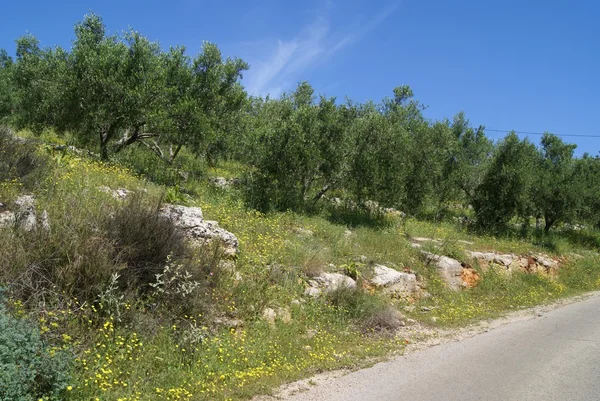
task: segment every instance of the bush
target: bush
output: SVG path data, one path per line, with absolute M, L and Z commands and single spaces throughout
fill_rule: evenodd
M 15 318 L 9 314 L 4 305 L 0 304 L 0 401 L 26 401 L 42 399 L 47 400 L 61 400 L 65 398 L 68 382 L 70 378 L 70 357 L 65 351 L 55 351 L 43 341 L 37 328 L 24 319 Z
M 205 292 L 198 288 L 183 300 L 178 296 L 164 296 L 153 300 L 153 289 L 150 284 L 156 283 L 158 275 L 165 275 L 165 266 L 180 266 L 181 273 L 189 276 L 189 282 L 201 282 L 203 290 L 218 279 L 220 249 L 214 247 L 190 248 L 171 221 L 159 215 L 160 202 L 142 193 L 131 193 L 125 201 L 115 201 L 93 192 L 61 194 L 57 192 L 57 199 L 40 200 L 40 206 L 48 209 L 51 230 L 37 229 L 30 232 L 19 229 L 0 229 L 0 266 L 6 266 L 0 273 L 0 283 L 10 283 L 11 295 L 18 299 L 27 300 L 30 304 L 54 302 L 59 298 L 76 298 L 80 301 L 95 304 L 102 303 L 106 313 L 119 315 L 119 303 L 137 299 L 141 302 L 163 305 L 166 312 L 172 306 L 171 317 L 176 317 L 176 310 L 186 314 L 191 309 L 204 305 Z
M 364 330 L 368 332 L 377 332 L 392 331 L 401 326 L 401 315 L 396 309 L 389 305 L 382 299 L 369 293 L 362 289 L 352 288 L 340 288 L 327 294 L 326 301 L 335 307 L 341 312 L 354 321 Z
M 161 217 L 158 212 L 160 207 L 160 203 L 153 203 L 145 200 L 141 194 L 135 193 L 128 198 L 123 206 L 118 208 L 112 216 L 108 216 L 104 222 L 107 236 L 114 245 L 114 255 L 120 263 L 126 266 L 123 273 L 132 286 L 143 289 L 154 280 L 156 274 L 161 273 L 169 255 L 175 259 L 186 256 L 187 250 L 183 239 L 171 221 Z
M 8 127 L 0 126 L 0 182 L 14 180 L 18 180 L 28 188 L 35 186 L 39 182 L 40 175 L 47 163 L 47 158 L 39 154 L 35 145 L 31 143 L 22 142 L 14 137 L 12 132 Z

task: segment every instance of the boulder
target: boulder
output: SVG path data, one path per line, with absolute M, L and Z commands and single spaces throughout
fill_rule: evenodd
M 511 254 L 498 254 L 500 255 L 496 255 L 494 259 L 494 263 L 496 263 L 506 267 L 510 267 L 518 258 L 515 255 Z
M 349 277 L 339 273 L 321 273 L 321 274 L 308 281 L 308 287 L 305 291 L 305 295 L 312 297 L 318 297 L 323 293 L 327 293 L 344 288 L 356 288 L 356 281 Z
M 26 231 L 33 231 L 38 225 L 38 218 L 35 206 L 35 198 L 31 195 L 21 195 L 14 202 L 15 210 L 10 212 L 10 210 L 0 213 L 0 226 L 12 226 L 17 225 L 22 229 Z M 43 210 L 42 214 L 39 222 L 44 229 L 49 229 L 50 227 L 47 211 Z
M 199 246 L 202 246 L 215 240 L 219 241 L 223 247 L 223 251 L 226 256 L 234 256 L 238 251 L 239 243 L 237 237 L 232 233 L 219 227 L 217 221 L 208 221 L 203 219 L 202 210 L 198 207 L 190 207 L 179 205 L 165 204 L 159 211 L 160 215 L 172 221 L 177 228 L 193 243 Z
M 17 220 L 23 229 L 27 231 L 32 231 L 37 225 L 37 219 L 35 207 L 35 198 L 31 195 L 23 195 L 16 199 L 14 203 L 17 209 L 17 211 L 15 215 Z
M 557 269 L 559 266 L 559 262 L 553 259 L 546 255 L 539 254 L 533 256 L 537 263 L 542 266 L 548 271 Z
M 286 324 L 290 323 L 292 319 L 291 312 L 289 307 L 273 309 L 273 308 L 268 307 L 262 310 L 261 316 L 263 320 L 270 324 L 274 324 L 278 320 Z
M 270 324 L 274 324 L 276 319 L 277 315 L 274 309 L 270 308 L 264 308 L 261 314 L 263 320 Z
M 240 180 L 237 178 L 232 178 L 230 179 L 222 177 L 216 177 L 208 179 L 210 180 L 208 181 L 214 186 L 221 189 L 226 190 L 233 186 L 239 184 Z
M 481 262 L 489 263 L 493 262 L 495 257 L 496 257 L 496 254 L 491 252 L 481 252 L 465 250 L 465 254 L 472 259 Z
M 428 263 L 433 263 L 439 271 L 440 275 L 449 288 L 453 290 L 459 290 L 465 286 L 465 283 L 463 282 L 461 277 L 463 268 L 461 262 L 446 256 L 437 255 L 424 251 L 420 251 L 425 257 Z
M 555 271 L 559 266 L 559 262 L 546 255 L 540 254 L 528 256 L 520 256 L 513 254 L 503 254 L 488 252 L 465 251 L 468 257 L 477 261 L 483 267 L 504 267 L 508 272 L 517 271 L 522 271 L 532 273 L 550 273 Z
M 376 287 L 382 288 L 385 293 L 388 293 L 393 295 L 402 296 L 410 295 L 418 290 L 416 275 L 411 273 L 401 272 L 383 265 L 376 264 L 373 268 L 373 278 L 369 281 Z
M 471 288 L 477 285 L 481 279 L 481 278 L 478 272 L 471 267 L 469 266 L 465 266 L 462 270 L 461 275 L 461 279 L 467 288 Z

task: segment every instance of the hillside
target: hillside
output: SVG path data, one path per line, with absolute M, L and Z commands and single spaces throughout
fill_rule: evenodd
M 188 180 L 180 187 L 162 187 L 118 164 L 101 162 L 76 149 L 12 138 L 5 132 L 2 138 L 1 163 L 9 168 L 1 186 L 0 264 L 5 308 L 2 312 L 3 336 L 9 338 L 17 330 L 33 330 L 44 356 L 23 355 L 27 368 L 12 367 L 5 386 L 23 375 L 28 376 L 47 364 L 55 370 L 42 372 L 48 380 L 45 387 L 36 387 L 36 393 L 59 399 L 243 399 L 289 381 L 326 369 L 360 366 L 402 350 L 411 332 L 425 335 L 427 327 L 457 326 L 599 287 L 598 232 L 567 229 L 536 237 L 508 239 L 473 235 L 458 222 L 437 224 L 420 221 L 389 209 L 375 220 L 349 226 L 322 215 L 307 216 L 288 212 L 260 213 L 246 208 L 234 181 L 213 176 L 236 173 L 229 165 L 209 170 L 214 179 Z M 183 210 L 197 223 L 164 217 L 166 210 Z M 190 227 L 204 230 L 200 236 L 185 236 Z M 165 203 L 182 204 L 181 209 Z

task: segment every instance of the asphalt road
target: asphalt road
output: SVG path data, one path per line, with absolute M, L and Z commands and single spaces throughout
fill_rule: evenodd
M 459 342 L 449 343 L 417 352 L 361 370 L 313 387 L 309 390 L 286 399 L 296 401 L 436 401 L 457 400 L 466 401 L 483 400 L 487 401 L 502 400 L 587 401 L 600 400 L 600 296 L 556 309 L 534 319 L 515 322 Z

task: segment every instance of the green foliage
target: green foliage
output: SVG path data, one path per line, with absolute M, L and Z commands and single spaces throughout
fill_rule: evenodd
M 596 228 L 600 228 L 600 157 L 590 157 L 587 153 L 584 157 L 575 161 L 574 181 L 578 183 L 581 187 L 579 209 L 577 213 L 578 220 L 587 222 Z
M 12 75 L 14 63 L 12 59 L 4 49 L 0 49 L 0 122 L 8 118 L 12 113 L 14 105 L 14 92 L 12 80 Z
M 533 196 L 532 190 L 536 173 L 537 151 L 534 145 L 527 140 L 521 141 L 515 133 L 510 133 L 499 146 L 481 185 L 477 187 L 473 204 L 476 214 L 477 222 L 480 227 L 495 231 L 505 229 L 509 221 L 514 217 L 528 218 L 532 210 Z
M 541 155 L 538 168 L 539 174 L 536 187 L 534 202 L 539 211 L 545 218 L 545 231 L 549 231 L 554 224 L 560 221 L 570 220 L 576 214 L 582 195 L 582 181 L 575 179 L 575 165 L 573 161 L 573 153 L 576 145 L 565 144 L 561 139 L 554 135 L 545 134 L 541 141 Z
M 39 132 L 43 127 L 50 126 L 62 131 L 67 130 L 76 135 L 81 143 L 97 146 L 103 159 L 134 143 L 143 143 L 168 163 L 172 163 L 182 146 L 189 146 L 200 154 L 218 140 L 215 136 L 222 128 L 222 121 L 239 110 L 245 98 L 245 93 L 237 81 L 248 65 L 239 59 L 222 60 L 218 47 L 205 43 L 202 53 L 192 62 L 184 53 L 184 48 L 176 48 L 165 54 L 156 42 L 152 42 L 138 32 L 131 29 L 121 35 L 107 36 L 101 17 L 91 13 L 76 25 L 72 50 L 68 52 L 60 48 L 50 49 L 40 48 L 38 40 L 29 34 L 17 40 L 17 61 L 13 69 L 16 98 L 17 119 L 20 127 L 30 127 Z M 162 138 L 176 148 L 167 157 L 159 145 Z M 3 67 L 0 73 L 0 80 L 5 75 Z
M 11 316 L 4 304 L 4 298 L 0 304 L 0 372 L 0 400 L 7 401 L 35 401 L 39 399 L 50 400 L 63 400 L 66 395 L 71 373 L 72 360 L 68 352 L 60 349 L 55 350 L 43 340 L 37 327 L 24 318 L 18 318 Z
M 284 95 L 281 100 L 268 100 L 255 104 L 259 109 L 255 128 L 249 137 L 249 150 L 247 155 L 251 168 L 247 178 L 249 185 L 247 196 L 250 204 L 264 211 L 274 208 L 281 210 L 302 210 L 311 201 L 316 202 L 324 193 L 337 184 L 343 167 L 345 146 L 343 113 L 335 104 L 335 99 L 321 98 L 318 104 L 314 103 L 313 90 L 307 83 L 300 83 L 296 91 L 289 95 Z
M 0 183 L 3 182 L 15 181 L 29 189 L 33 188 L 39 183 L 42 174 L 46 172 L 47 161 L 47 157 L 40 152 L 37 146 L 33 143 L 24 143 L 13 135 L 12 131 L 7 126 L 0 126 Z

